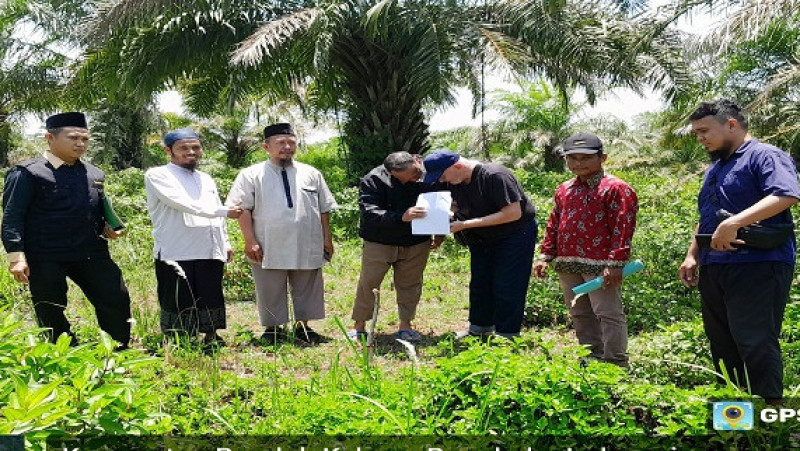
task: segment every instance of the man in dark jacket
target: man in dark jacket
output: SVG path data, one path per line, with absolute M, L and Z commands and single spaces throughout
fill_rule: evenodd
M 43 156 L 22 162 L 7 173 L 3 196 L 2 241 L 9 258 L 9 270 L 18 282 L 29 284 L 35 313 L 40 326 L 50 329 L 50 338 L 53 342 L 64 332 L 77 342 L 64 313 L 67 303 L 67 276 L 77 284 L 94 306 L 100 327 L 125 348 L 130 339 L 130 298 L 119 268 L 111 259 L 106 239 L 116 239 L 120 234 L 106 225 L 102 203 L 104 172 L 80 158 L 88 148 L 89 133 L 85 116 L 81 113 L 72 112 L 53 115 L 46 120 L 48 149 Z
M 372 318 L 374 302 L 373 289 L 379 288 L 390 267 L 394 268 L 394 283 L 397 293 L 399 324 L 397 337 L 409 341 L 420 340 L 420 334 L 412 329 L 411 322 L 415 317 L 422 290 L 423 274 L 432 244 L 431 237 L 426 235 L 412 235 L 411 220 L 425 217 L 426 209 L 415 206 L 419 194 L 428 190 L 420 181 L 423 175 L 422 157 L 404 152 L 394 152 L 386 157 L 384 164 L 375 168 L 361 179 L 359 188 L 360 224 L 359 234 L 363 240 L 362 264 L 352 316 L 356 327 L 351 336 L 357 339 L 365 335 L 365 323 Z

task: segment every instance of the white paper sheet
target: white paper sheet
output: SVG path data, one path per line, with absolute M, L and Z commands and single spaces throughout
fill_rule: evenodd
M 452 199 L 450 191 L 441 191 L 420 194 L 417 201 L 416 206 L 423 207 L 427 209 L 426 217 L 412 220 L 412 234 L 417 235 L 446 235 L 450 233 L 450 212 Z

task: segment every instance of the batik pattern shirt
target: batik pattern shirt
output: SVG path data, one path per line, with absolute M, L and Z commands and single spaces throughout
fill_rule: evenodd
M 630 257 L 632 241 L 636 223 L 636 216 L 638 209 L 638 200 L 635 192 L 628 184 L 616 177 L 601 172 L 587 181 L 576 178 L 563 183 L 557 189 L 554 196 L 554 206 L 546 227 L 545 237 L 541 246 L 541 259 L 550 262 L 554 271 L 584 274 L 600 274 L 607 267 L 623 267 Z

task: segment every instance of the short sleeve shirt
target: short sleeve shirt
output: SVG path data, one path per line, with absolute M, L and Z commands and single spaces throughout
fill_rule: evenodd
M 285 168 L 292 203 L 290 207 L 280 168 L 268 161 L 244 169 L 238 174 L 232 186 L 226 203 L 230 205 L 240 204 L 244 210 L 252 210 L 253 232 L 263 251 L 262 269 L 306 270 L 321 268 L 324 262 L 323 249 L 323 233 L 320 216 L 333 210 L 338 206 L 321 173 L 312 166 L 295 161 L 291 166 Z
M 698 199 L 698 207 L 700 214 L 699 233 L 710 234 L 715 231 L 720 222 L 716 215 L 717 210 L 724 209 L 733 214 L 743 211 L 769 195 L 800 198 L 800 190 L 798 186 L 798 175 L 794 161 L 787 153 L 774 146 L 752 139 L 747 141 L 727 159 L 716 161 L 706 172 Z M 733 251 L 717 251 L 705 248 L 700 250 L 700 265 L 773 261 L 795 264 L 796 241 L 792 239 L 787 241 L 783 246 L 773 249 L 740 249 Z M 773 217 L 762 220 L 763 224 L 784 224 L 792 222 L 791 214 L 788 209 Z
M 472 228 L 468 231 L 483 239 L 490 239 L 502 237 L 512 234 L 531 221 L 535 219 L 535 209 L 524 192 L 519 182 L 510 170 L 501 165 L 492 163 L 476 164 L 469 183 L 455 185 L 445 184 L 446 188 L 451 191 L 453 198 L 457 205 L 457 214 L 460 219 L 469 219 L 482 217 L 496 213 L 506 206 L 519 201 L 523 215 L 518 220 L 493 226 Z

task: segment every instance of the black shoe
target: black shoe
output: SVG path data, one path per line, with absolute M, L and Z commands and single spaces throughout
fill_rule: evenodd
M 295 327 L 295 336 L 296 338 L 307 342 L 313 344 L 318 344 L 330 342 L 330 338 L 322 335 L 318 333 L 309 327 L 300 324 Z
M 272 345 L 276 344 L 285 343 L 292 341 L 290 337 L 286 333 L 281 326 L 267 328 L 264 333 L 260 337 L 260 341 L 264 342 L 268 345 Z
M 494 332 L 480 333 L 476 333 L 469 330 L 463 330 L 456 333 L 455 338 L 456 341 L 460 341 L 472 337 L 478 338 L 482 341 L 486 341 L 490 339 L 490 338 L 494 336 Z
M 212 338 L 213 339 L 204 338 L 204 343 L 203 341 L 204 346 L 222 347 L 226 347 L 228 345 L 227 344 L 223 338 L 218 335 L 217 335 Z

